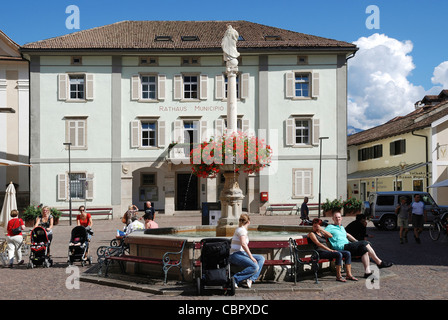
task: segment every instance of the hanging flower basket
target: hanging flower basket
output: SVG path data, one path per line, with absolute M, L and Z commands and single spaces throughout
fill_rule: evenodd
M 222 171 L 229 171 L 250 173 L 257 173 L 270 164 L 272 156 L 272 150 L 270 146 L 265 144 L 264 140 L 242 132 L 237 132 L 212 139 L 208 142 L 204 142 L 192 149 L 190 153 L 190 159 L 192 166 L 192 172 L 199 177 L 206 178 L 214 178 Z

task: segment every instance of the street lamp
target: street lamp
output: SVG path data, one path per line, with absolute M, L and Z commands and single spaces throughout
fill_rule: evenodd
M 69 177 L 68 181 L 69 185 L 69 224 L 71 227 L 72 223 L 72 205 L 71 186 L 71 156 L 70 154 L 72 142 L 67 142 L 62 144 L 65 146 L 68 146 L 69 164 L 69 172 L 68 177 Z
M 320 218 L 321 208 L 321 178 L 322 160 L 322 140 L 327 139 L 329 139 L 329 137 L 319 137 L 320 152 L 319 159 L 319 185 L 318 204 L 318 218 Z

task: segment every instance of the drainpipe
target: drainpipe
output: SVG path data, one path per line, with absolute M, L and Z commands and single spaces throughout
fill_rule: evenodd
M 426 187 L 430 186 L 429 185 L 429 168 L 428 163 L 429 159 L 428 150 L 428 137 L 424 135 L 415 134 L 413 129 L 413 131 L 411 133 L 412 135 L 420 137 L 425 138 L 425 145 L 426 167 Z

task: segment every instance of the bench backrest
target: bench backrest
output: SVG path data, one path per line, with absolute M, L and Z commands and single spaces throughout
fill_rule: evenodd
M 250 241 L 249 244 L 249 248 L 252 249 L 257 249 L 262 248 L 260 249 L 267 248 L 285 248 L 289 247 L 289 242 L 287 241 Z

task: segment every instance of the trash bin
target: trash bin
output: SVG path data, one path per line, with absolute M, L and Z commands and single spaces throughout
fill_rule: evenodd
M 202 202 L 202 225 L 216 225 L 221 216 L 221 206 L 220 202 Z

